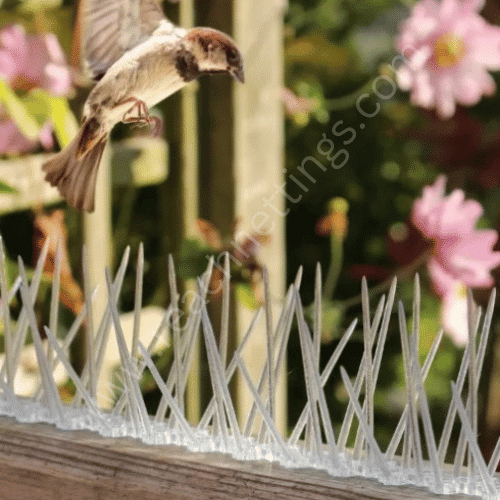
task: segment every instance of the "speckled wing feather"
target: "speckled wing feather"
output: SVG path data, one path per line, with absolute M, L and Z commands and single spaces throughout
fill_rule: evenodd
M 97 79 L 128 50 L 136 46 L 150 36 L 161 26 L 163 31 L 176 30 L 175 26 L 167 20 L 161 6 L 157 0 L 81 0 L 81 18 L 83 34 L 83 58 L 93 78 Z

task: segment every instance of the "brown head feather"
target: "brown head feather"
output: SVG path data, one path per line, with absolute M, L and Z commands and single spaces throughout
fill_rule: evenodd
M 236 44 L 229 36 L 222 32 L 211 28 L 196 27 L 189 30 L 185 36 L 185 40 L 192 42 L 199 43 L 207 53 L 210 45 L 224 49 L 232 49 L 236 48 Z
M 241 82 L 244 82 L 243 63 L 241 55 L 235 42 L 228 36 L 220 31 L 209 28 L 193 28 L 188 31 L 184 38 L 184 41 L 188 49 L 196 59 L 199 67 L 199 74 L 225 72 L 230 74 Z

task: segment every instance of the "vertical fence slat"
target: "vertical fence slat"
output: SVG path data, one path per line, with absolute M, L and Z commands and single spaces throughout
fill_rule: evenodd
M 270 235 L 270 241 L 260 249 L 260 260 L 268 265 L 270 294 L 278 302 L 284 298 L 285 274 L 285 247 L 284 232 L 286 212 L 284 195 L 280 190 L 284 181 L 284 129 L 281 93 L 283 86 L 283 17 L 286 4 L 283 0 L 235 0 L 234 9 L 235 38 L 245 57 L 245 84 L 236 86 L 234 96 L 235 118 L 235 212 L 241 223 L 239 230 L 242 239 L 253 234 Z M 248 361 L 266 359 L 265 325 L 262 325 L 259 335 L 249 342 L 243 356 L 254 380 L 258 378 L 262 366 Z M 286 428 L 286 367 L 284 366 L 278 379 L 275 400 L 275 416 L 278 429 L 284 433 Z M 240 417 L 247 414 L 253 399 L 245 385 L 245 381 L 240 378 L 238 384 L 240 403 Z M 241 306 L 238 311 L 238 334 L 240 339 L 253 313 Z M 277 306 L 272 313 L 273 319 L 279 316 Z

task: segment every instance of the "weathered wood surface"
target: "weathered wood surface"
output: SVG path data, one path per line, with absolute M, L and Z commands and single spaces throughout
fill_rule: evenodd
M 42 164 L 51 156 L 47 154 L 38 154 L 4 160 L 0 160 L 0 179 L 16 189 L 19 194 L 0 194 L 0 213 L 3 214 L 61 202 L 62 198 L 57 189 L 45 181 L 45 174 L 42 169 Z M 162 139 L 146 137 L 140 137 L 123 141 L 112 145 L 112 152 L 119 164 L 119 168 L 115 168 L 112 178 L 112 183 L 120 185 L 127 183 L 139 187 L 163 182 L 168 177 L 168 144 Z M 98 192 L 96 198 L 99 203 L 100 196 Z M 106 171 L 104 167 L 99 171 Z
M 159 500 L 233 500 L 238 499 L 271 500 L 356 500 L 379 499 L 424 500 L 431 499 L 454 500 L 470 500 L 478 497 L 462 495 L 439 496 L 414 487 L 390 487 L 362 478 L 335 479 L 320 471 L 306 470 L 288 470 L 278 465 L 266 462 L 241 462 L 221 454 L 197 454 L 175 446 L 147 446 L 136 440 L 128 438 L 113 439 L 101 437 L 89 431 L 62 431 L 45 424 L 21 424 L 9 418 L 0 417 L 0 499 L 4 500 L 70 500 L 124 500 L 128 499 Z

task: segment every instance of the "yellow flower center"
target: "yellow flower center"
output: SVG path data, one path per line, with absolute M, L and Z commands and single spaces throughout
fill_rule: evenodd
M 445 33 L 436 40 L 434 44 L 434 58 L 438 66 L 445 68 L 452 67 L 459 63 L 465 54 L 466 48 L 462 39 L 458 36 L 452 33 Z
M 467 297 L 467 288 L 463 282 L 459 282 L 454 285 L 454 290 L 457 297 L 462 299 Z

